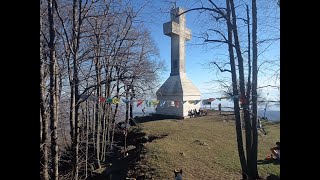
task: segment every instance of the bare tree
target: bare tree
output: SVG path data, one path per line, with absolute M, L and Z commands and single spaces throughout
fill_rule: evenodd
M 237 85 L 236 69 L 235 67 L 234 54 L 232 45 L 233 43 L 232 36 L 234 27 L 231 21 L 234 17 L 232 17 L 231 12 L 230 1 L 226 0 L 227 12 L 227 17 L 228 37 L 228 41 L 229 55 L 231 68 L 232 74 L 233 94 L 235 96 L 239 96 Z M 247 164 L 245 163 L 245 159 L 243 146 L 242 133 L 241 124 L 240 113 L 239 100 L 238 98 L 234 98 L 234 109 L 236 121 L 236 128 L 237 138 L 238 150 L 240 161 L 240 162 L 242 169 L 242 175 L 243 179 L 246 179 L 248 172 Z
M 55 47 L 54 43 L 55 39 L 54 18 L 53 19 L 54 14 L 54 10 L 53 5 L 54 7 L 55 0 L 48 0 L 48 10 L 49 32 L 49 40 L 48 47 L 50 51 L 49 52 L 49 64 L 50 70 L 49 68 L 50 76 L 50 90 L 49 88 L 50 96 L 50 119 L 51 141 L 51 153 L 52 159 L 51 168 L 53 171 L 52 176 L 51 174 L 51 179 L 58 180 L 59 174 L 58 168 L 59 164 L 58 145 L 57 124 L 58 124 L 57 107 L 58 103 L 57 101 L 58 93 L 57 72 L 57 63 L 55 55 Z
M 41 138 L 40 147 L 40 154 L 42 167 L 42 178 L 45 180 L 49 180 L 48 165 L 48 160 L 49 162 L 48 155 L 48 114 L 47 109 L 46 94 L 47 96 L 46 89 L 46 77 L 45 70 L 47 66 L 46 63 L 46 56 L 44 48 L 44 43 L 45 45 L 44 39 L 42 36 L 42 26 L 43 28 L 42 19 L 42 11 L 40 11 L 40 129 L 40 140 Z M 42 6 L 42 1 L 40 1 L 40 2 Z
M 257 100 L 258 96 L 257 91 L 258 79 L 257 81 L 258 76 L 257 65 L 258 60 L 257 47 L 257 15 L 256 0 L 252 0 L 252 36 L 253 56 L 253 62 L 252 66 L 253 70 L 252 93 L 252 126 L 254 127 L 252 130 L 253 135 L 252 152 L 253 156 L 252 157 L 251 167 L 253 172 L 252 176 L 256 178 L 260 177 L 259 176 L 258 174 L 257 163 L 257 159 L 258 139 L 258 135 L 256 126 L 257 122 Z

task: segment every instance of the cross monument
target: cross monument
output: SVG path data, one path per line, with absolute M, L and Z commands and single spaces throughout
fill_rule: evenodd
M 185 42 L 191 39 L 191 30 L 186 28 L 186 23 L 185 14 L 181 14 L 185 11 L 181 8 L 178 7 L 171 9 L 171 21 L 163 24 L 163 30 L 165 35 L 171 37 L 171 71 L 170 76 L 165 82 L 159 89 L 156 93 L 158 100 L 168 102 L 165 105 L 157 107 L 157 114 L 169 115 L 181 117 L 187 117 L 189 109 L 195 109 L 199 110 L 200 106 L 200 96 L 201 94 L 197 87 L 188 79 L 186 75 L 185 62 Z M 198 102 L 197 105 L 186 101 L 194 101 Z

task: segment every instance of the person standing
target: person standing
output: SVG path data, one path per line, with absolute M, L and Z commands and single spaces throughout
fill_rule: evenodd
M 143 116 L 145 116 L 145 108 L 144 106 L 142 110 Z
M 267 134 L 265 130 L 262 126 L 261 120 L 258 118 L 257 129 L 260 130 L 265 136 Z
M 221 104 L 220 102 L 218 106 L 219 112 L 220 115 L 221 113 Z

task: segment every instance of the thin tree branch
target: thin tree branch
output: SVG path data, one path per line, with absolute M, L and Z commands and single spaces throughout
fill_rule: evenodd
M 225 69 L 223 69 L 215 62 L 212 63 L 215 64 L 221 72 L 230 72 L 231 74 L 231 70 Z
M 223 37 L 225 41 L 228 41 L 226 37 L 225 38 L 224 34 L 221 34 L 223 33 L 217 30 L 211 29 L 208 29 L 215 32 L 219 34 Z
M 200 10 L 206 10 L 215 12 L 219 14 L 224 18 L 226 19 L 226 17 L 224 13 L 219 10 L 213 9 L 211 8 L 202 7 L 198 8 L 193 8 L 185 11 L 181 13 L 176 15 L 176 18 L 179 17 L 179 16 L 191 11 Z
M 216 8 L 220 15 L 221 14 L 227 21 L 226 13 L 222 11 L 221 10 L 221 9 L 225 9 L 226 11 L 226 8 L 221 8 L 217 7 L 215 3 L 214 4 L 212 0 L 209 0 L 210 3 Z
M 71 47 L 72 47 L 69 41 L 69 36 L 68 38 L 67 30 L 66 30 L 64 22 L 61 16 L 60 15 L 58 8 L 57 2 L 55 0 L 54 2 L 54 6 L 56 10 L 58 17 L 60 20 L 65 34 L 68 46 L 69 46 L 69 48 L 73 54 L 73 51 Z
M 229 44 L 229 42 L 228 41 L 218 40 L 213 40 L 205 39 L 204 42 L 216 42 Z M 231 43 L 230 42 L 231 46 L 235 47 L 235 45 Z

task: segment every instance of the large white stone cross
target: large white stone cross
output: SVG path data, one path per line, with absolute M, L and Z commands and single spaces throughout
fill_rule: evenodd
M 175 16 L 185 11 L 183 9 L 178 7 L 179 8 L 171 9 L 171 21 L 163 24 L 163 28 L 164 34 L 171 37 L 171 71 L 170 76 L 173 76 L 178 75 L 181 73 L 185 73 L 185 41 L 190 40 L 191 38 L 191 30 L 187 29 L 185 26 L 185 14 L 183 14 L 178 17 Z

